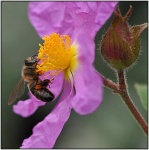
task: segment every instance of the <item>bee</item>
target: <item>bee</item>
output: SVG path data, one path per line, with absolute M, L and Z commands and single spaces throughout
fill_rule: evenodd
M 39 75 L 36 71 L 36 66 L 39 60 L 37 58 L 37 54 L 24 60 L 24 65 L 22 69 L 22 77 L 15 87 L 10 96 L 8 100 L 8 105 L 10 105 L 18 98 L 24 93 L 25 89 L 25 82 L 27 82 L 29 84 L 27 85 L 30 92 L 38 99 L 45 102 L 49 102 L 53 100 L 54 99 L 54 95 L 51 91 L 47 89 L 47 87 L 51 81 L 52 80 L 46 79 L 42 81 L 39 77 Z

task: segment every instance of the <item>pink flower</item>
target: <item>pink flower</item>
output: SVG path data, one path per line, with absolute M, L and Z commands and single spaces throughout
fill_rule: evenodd
M 50 79 L 54 74 L 54 79 L 49 89 L 55 95 L 55 99 L 61 92 L 60 98 L 57 104 L 50 114 L 42 121 L 36 125 L 33 129 L 33 134 L 29 138 L 24 140 L 21 148 L 52 148 L 64 125 L 68 119 L 70 115 L 72 107 L 77 113 L 83 115 L 88 114 L 94 112 L 98 108 L 101 103 L 103 90 L 102 89 L 102 81 L 100 75 L 96 71 L 93 66 L 95 45 L 94 42 L 94 38 L 96 33 L 111 15 L 117 2 L 31 2 L 29 5 L 29 17 L 31 22 L 38 33 L 43 38 L 44 42 L 44 46 L 40 45 L 39 53 L 38 57 L 42 60 L 42 59 L 46 53 L 46 59 L 43 66 L 39 64 L 38 68 L 43 70 Z M 31 93 L 29 100 L 17 102 L 19 103 L 13 107 L 14 112 L 24 117 L 28 117 L 34 113 L 38 107 L 43 105 L 46 103 L 36 99 Z M 54 69 L 54 73 L 49 75 L 48 71 L 52 72 Z M 55 41 L 60 41 L 54 45 Z M 41 77 L 41 78 L 45 77 L 45 74 Z M 43 35 L 50 35 L 51 36 L 45 36 Z M 45 71 L 44 69 L 48 69 Z

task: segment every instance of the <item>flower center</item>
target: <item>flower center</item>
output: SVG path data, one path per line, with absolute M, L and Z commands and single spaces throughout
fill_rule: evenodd
M 53 33 L 48 36 L 45 36 L 42 38 L 44 41 L 43 45 L 39 44 L 40 48 L 38 52 L 38 59 L 41 61 L 37 64 L 36 68 L 36 72 L 43 74 L 47 72 L 49 72 L 50 77 L 51 76 L 55 76 L 59 74 L 60 72 L 64 71 L 66 79 L 69 75 L 69 73 L 73 72 L 77 65 L 77 50 L 78 46 L 76 44 L 72 44 L 71 39 L 68 35 L 62 35 L 54 33 Z

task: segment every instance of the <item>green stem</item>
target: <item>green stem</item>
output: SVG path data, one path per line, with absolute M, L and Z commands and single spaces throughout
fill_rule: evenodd
M 109 88 L 113 90 L 115 94 L 116 93 L 119 93 L 119 88 L 117 84 L 116 84 L 112 81 L 108 79 L 107 79 L 103 76 L 101 76 L 103 80 L 104 85 Z
M 119 89 L 119 93 L 121 96 L 123 101 L 124 101 L 128 108 L 131 112 L 132 114 L 135 118 L 146 134 L 148 135 L 148 128 L 147 124 L 137 109 L 133 103 L 128 93 L 126 84 L 125 79 L 124 71 L 122 70 L 118 70 L 118 75 Z
M 109 88 L 113 90 L 116 93 L 120 95 L 122 99 L 125 103 L 128 108 L 134 117 L 142 128 L 146 134 L 147 136 L 148 134 L 148 128 L 147 124 L 135 106 L 132 101 L 130 97 L 129 96 L 127 89 L 126 83 L 125 82 L 125 78 L 123 70 L 119 70 L 118 73 L 118 82 L 119 84 L 114 83 L 113 81 L 109 80 L 102 76 L 101 76 L 103 80 L 104 85 Z

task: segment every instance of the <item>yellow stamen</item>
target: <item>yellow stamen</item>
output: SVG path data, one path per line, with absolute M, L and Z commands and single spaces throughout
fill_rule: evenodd
M 71 70 L 72 73 L 74 69 L 75 69 L 78 63 L 77 58 L 77 52 L 78 46 L 75 44 L 72 45 L 70 37 L 66 35 L 62 35 L 54 33 L 53 32 L 50 36 L 46 36 L 43 38 L 44 42 L 43 45 L 39 44 L 40 47 L 38 55 L 38 58 L 40 61 L 36 67 L 36 71 L 40 73 L 41 74 L 43 74 L 47 72 L 50 72 L 50 75 L 55 76 L 59 74 L 60 72 L 64 71 L 65 77 L 68 78 L 70 71 L 67 70 Z

